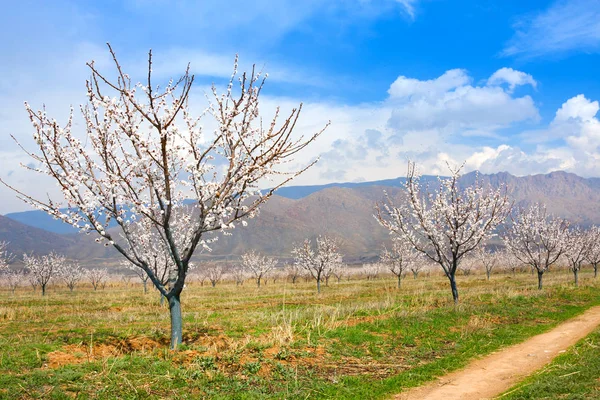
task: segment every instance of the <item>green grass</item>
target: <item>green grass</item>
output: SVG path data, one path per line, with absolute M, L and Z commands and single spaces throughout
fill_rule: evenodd
M 62 288 L 52 288 L 45 298 L 24 289 L 13 295 L 0 291 L 0 398 L 212 398 L 216 399 L 311 398 L 365 399 L 384 398 L 405 388 L 416 386 L 465 365 L 472 359 L 540 333 L 600 302 L 600 291 L 589 273 L 582 274 L 581 288 L 574 288 L 569 273 L 555 272 L 547 276 L 544 290 L 537 291 L 535 277 L 526 274 L 515 276 L 495 275 L 489 283 L 481 276 L 459 277 L 460 306 L 453 306 L 446 280 L 442 277 L 406 279 L 401 290 L 395 289 L 395 279 L 333 283 L 317 296 L 313 283 L 270 283 L 259 290 L 252 286 L 219 285 L 215 288 L 190 284 L 182 296 L 184 319 L 184 344 L 179 352 L 168 351 L 169 316 L 167 308 L 160 305 L 156 293 L 144 295 L 140 287 L 115 286 L 96 292 L 84 287 L 71 294 Z
M 535 399 L 568 399 L 572 400 L 579 399 L 583 400 L 600 399 L 600 328 L 559 356 L 549 365 L 531 376 L 504 394 L 499 398 L 508 400 Z

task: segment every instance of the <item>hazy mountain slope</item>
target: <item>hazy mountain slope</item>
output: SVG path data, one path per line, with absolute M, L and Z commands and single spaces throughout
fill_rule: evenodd
M 9 251 L 20 257 L 23 253 L 46 254 L 53 250 L 62 253 L 68 252 L 76 242 L 75 238 L 57 234 L 23 224 L 6 217 L 0 215 L 0 241 L 5 241 L 9 242 Z
M 384 189 L 399 205 L 404 200 L 399 178 L 393 186 L 385 186 L 363 183 L 352 187 L 330 186 L 313 192 L 301 198 L 295 199 L 275 195 L 261 210 L 260 214 L 249 222 L 247 227 L 238 224 L 230 236 L 221 235 L 218 241 L 212 245 L 213 251 L 198 256 L 202 258 L 238 259 L 241 254 L 252 249 L 283 258 L 289 258 L 292 248 L 307 238 L 313 239 L 321 233 L 334 236 L 342 240 L 342 251 L 349 262 L 375 258 L 384 242 L 389 242 L 389 235 L 373 217 L 375 203 L 384 199 Z M 494 187 L 506 185 L 517 206 L 524 206 L 537 201 L 543 201 L 551 212 L 583 225 L 600 224 L 600 179 L 587 179 L 563 172 L 555 172 L 550 174 L 518 177 L 503 173 L 489 175 L 467 174 L 461 178 L 462 185 L 467 185 L 478 179 Z M 41 254 L 55 248 L 71 257 L 86 260 L 92 263 L 117 260 L 120 256 L 110 247 L 104 247 L 93 242 L 93 235 L 59 235 L 24 226 L 7 218 L 1 218 L 0 223 L 0 239 L 15 242 L 20 252 L 34 249 Z M 435 187 L 435 180 L 430 187 Z M 12 227 L 21 225 L 19 229 Z

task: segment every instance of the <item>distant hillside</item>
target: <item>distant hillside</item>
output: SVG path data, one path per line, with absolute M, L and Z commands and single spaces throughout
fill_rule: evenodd
M 383 181 L 283 188 L 262 208 L 260 214 L 245 227 L 238 225 L 230 236 L 220 236 L 218 241 L 212 245 L 213 251 L 197 256 L 203 259 L 238 260 L 240 255 L 252 248 L 285 259 L 289 259 L 292 248 L 307 238 L 313 239 L 321 233 L 337 237 L 342 240 L 342 250 L 347 261 L 356 262 L 374 259 L 380 251 L 382 245 L 390 240 L 388 232 L 379 225 L 373 216 L 375 202 L 382 200 L 384 189 L 399 205 L 403 200 L 403 179 Z M 517 207 L 540 201 L 545 203 L 551 212 L 583 225 L 600 224 L 600 178 L 588 179 L 564 172 L 554 172 L 550 174 L 518 177 L 505 173 L 487 175 L 470 173 L 461 178 L 462 185 L 469 185 L 477 178 L 494 187 L 504 184 L 508 187 Z M 70 257 L 95 262 L 115 263 L 119 256 L 114 249 L 97 245 L 91 240 L 94 235 L 62 235 L 24 226 L 8 218 L 1 218 L 0 231 L 4 233 L 0 238 L 18 244 L 20 253 L 24 250 L 43 253 L 53 248 L 65 251 Z M 30 213 L 32 224 L 40 220 Z M 425 178 L 434 186 L 433 176 Z M 20 230 L 13 226 L 21 226 Z
M 63 253 L 68 252 L 77 240 L 73 237 L 69 237 L 50 232 L 20 223 L 4 216 L 0 216 L 0 241 L 4 241 L 9 242 L 9 250 L 20 258 L 23 253 L 46 254 L 54 250 Z
M 338 183 L 334 183 L 322 185 L 302 186 L 293 186 L 280 188 L 275 192 L 279 196 L 290 199 L 301 199 L 324 189 L 336 187 L 339 188 L 355 188 L 372 186 L 403 187 L 407 178 L 390 179 L 377 181 L 353 183 L 352 182 Z M 29 211 L 5 214 L 5 216 L 18 222 L 55 233 L 63 234 L 78 233 L 77 229 L 56 219 L 41 211 Z M 421 179 L 425 181 L 437 180 L 437 177 L 429 176 L 425 176 Z M 117 226 L 114 223 L 110 226 Z

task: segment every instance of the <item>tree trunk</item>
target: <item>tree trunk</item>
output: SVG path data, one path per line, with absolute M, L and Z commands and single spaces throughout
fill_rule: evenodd
M 413 275 L 413 278 L 416 280 L 417 279 L 418 271 L 412 271 Z
M 175 294 L 169 298 L 169 303 L 171 326 L 171 343 L 170 348 L 175 351 L 182 342 L 182 317 L 180 301 L 180 294 Z
M 259 276 L 257 279 L 257 287 L 260 288 L 261 283 L 261 279 Z
M 211 284 L 213 288 L 215 287 L 217 282 L 216 281 L 212 281 Z
M 320 282 L 320 278 L 317 278 L 317 290 L 319 294 L 321 291 Z
M 144 280 L 143 283 L 144 294 L 147 294 L 147 280 Z
M 401 287 L 401 282 L 402 278 L 401 274 L 398 274 L 397 277 L 397 288 L 400 289 Z
M 486 269 L 486 272 L 487 280 L 490 280 L 491 270 Z
M 453 299 L 455 304 L 458 304 L 459 298 L 458 290 L 457 287 L 456 282 L 455 275 L 450 275 L 449 277 L 452 293 Z
M 574 282 L 576 287 L 578 287 L 578 274 L 579 270 L 578 268 L 574 268 L 573 270 L 574 276 Z
M 45 296 L 46 290 L 46 285 L 44 284 L 45 285 L 41 285 L 42 291 L 42 296 Z
M 543 287 L 543 280 L 542 282 L 543 275 L 543 271 L 539 271 L 538 269 L 538 288 L 540 291 Z
M 594 264 L 593 266 L 594 270 L 594 278 L 597 278 L 598 266 L 598 264 Z

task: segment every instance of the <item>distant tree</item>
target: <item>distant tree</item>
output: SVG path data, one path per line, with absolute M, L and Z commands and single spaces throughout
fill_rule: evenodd
M 376 262 L 372 263 L 367 263 L 363 264 L 361 268 L 361 272 L 365 277 L 368 280 L 373 280 L 378 279 L 384 268 L 383 264 L 379 262 Z
M 108 271 L 105 269 L 92 269 L 87 271 L 86 276 L 89 282 L 91 283 L 95 292 L 99 288 L 104 288 L 106 284 L 109 277 Z
M 66 260 L 64 256 L 59 255 L 55 253 L 38 257 L 32 255 L 30 256 L 24 254 L 23 259 L 24 265 L 30 277 L 30 282 L 35 289 L 39 285 L 42 290 L 42 295 L 45 297 L 47 285 L 54 279 L 60 276 Z
M 128 274 L 122 274 L 121 276 L 121 280 L 125 285 L 126 288 L 129 287 L 130 284 L 132 279 L 132 275 Z
M 511 203 L 504 187 L 494 190 L 487 188 L 477 179 L 473 185 L 460 188 L 459 181 L 461 168 L 454 169 L 450 168 L 450 178 L 439 179 L 439 188 L 435 190 L 423 189 L 414 163 L 409 162 L 406 184 L 408 198 L 405 205 L 395 206 L 388 195 L 384 205 L 377 205 L 377 220 L 400 239 L 410 242 L 415 249 L 439 265 L 449 280 L 454 302 L 458 303 L 459 297 L 455 275 L 463 257 L 474 250 L 494 234 L 496 227 L 505 220 L 511 208 Z
M 87 85 L 88 105 L 81 107 L 87 136 L 83 141 L 73 134 L 73 112 L 63 127 L 43 110 L 35 111 L 26 103 L 26 109 L 34 129 L 36 152 L 26 152 L 38 166 L 31 170 L 55 178 L 66 203 L 34 198 L 1 181 L 27 203 L 83 231 L 97 233 L 98 241 L 114 247 L 127 260 L 146 272 L 154 285 L 168 301 L 171 318 L 171 348 L 176 348 L 182 341 L 181 293 L 184 287 L 191 259 L 198 247 L 207 246 L 207 234 L 233 229 L 237 221 L 252 217 L 277 189 L 310 167 L 314 162 L 293 171 L 284 171 L 280 167 L 284 164 L 292 168 L 294 156 L 320 135 L 323 130 L 307 137 L 292 134 L 302 106 L 294 110 L 280 123 L 280 110 L 276 108 L 273 119 L 265 122 L 259 111 L 259 98 L 265 79 L 259 72 L 237 76 L 237 58 L 232 76 L 223 95 L 213 86 L 209 107 L 198 116 L 193 116 L 189 100 L 194 80 L 188 68 L 180 79 L 168 82 L 162 89 L 152 81 L 152 51 L 148 57 L 147 82 L 132 84 L 130 76 L 123 71 L 114 51 L 108 46 L 116 69 L 116 79 L 112 81 L 98 70 L 94 62 L 87 63 L 92 73 Z M 175 267 L 174 281 L 167 286 L 153 273 L 152 260 L 144 253 L 138 229 L 134 228 L 138 221 L 145 222 L 142 229 L 149 229 L 160 238 Z M 216 126 L 214 130 L 205 129 L 202 118 L 212 118 Z M 260 191 L 257 185 L 276 180 L 268 191 Z M 121 238 L 106 228 L 115 221 Z M 181 224 L 182 236 L 176 237 L 174 227 Z
M 506 270 L 511 272 L 514 277 L 519 269 L 523 267 L 524 263 L 516 257 L 512 251 L 508 248 L 504 248 L 501 252 L 498 253 L 498 262 L 501 267 Z
M 224 266 L 221 264 L 212 263 L 210 264 L 206 264 L 202 272 L 210 282 L 212 287 L 216 287 L 216 284 L 220 282 L 225 272 Z
M 595 225 L 590 228 L 586 233 L 587 237 L 587 242 L 588 244 L 585 255 L 585 259 L 591 264 L 594 270 L 594 278 L 596 278 L 598 273 L 598 266 L 600 263 L 600 226 Z
M 342 281 L 343 277 L 348 275 L 348 266 L 344 263 L 340 263 L 336 265 L 331 269 L 331 273 L 336 279 L 337 283 L 339 283 Z
M 586 232 L 578 228 L 574 228 L 566 231 L 565 239 L 566 241 L 564 248 L 564 255 L 568 262 L 569 268 L 573 273 L 575 286 L 578 286 L 578 275 L 582 264 L 585 259 L 586 253 L 588 250 L 588 241 L 589 237 Z
M 130 263 L 130 262 L 125 260 L 120 264 L 124 267 L 134 272 L 136 276 L 140 279 L 143 285 L 143 289 L 145 295 L 148 291 L 147 287 L 147 284 L 150 278 L 150 276 L 142 269 L 141 269 L 135 265 Z M 159 264 L 155 262 L 154 267 L 155 267 Z
M 295 263 L 289 263 L 284 266 L 284 271 L 286 271 L 287 275 L 287 276 L 292 282 L 292 284 L 296 284 L 296 283 L 298 279 L 301 275 L 303 270 L 300 266 Z
M 60 277 L 65 284 L 69 289 L 72 293 L 79 282 L 84 278 L 86 274 L 84 270 L 77 263 L 73 262 L 66 262 L 60 270 Z
M 479 264 L 483 266 L 486 273 L 487 280 L 490 280 L 491 274 L 493 269 L 497 266 L 499 259 L 498 254 L 487 249 L 483 246 L 476 249 L 475 256 L 479 263 Z
M 409 264 L 409 269 L 412 273 L 413 275 L 413 279 L 417 279 L 417 278 L 422 269 L 423 270 L 427 260 L 421 255 L 417 254 L 415 260 Z
M 7 270 L 1 277 L 3 282 L 11 291 L 14 295 L 16 288 L 20 286 L 23 282 L 26 277 L 25 271 L 21 269 L 22 270 Z
M 325 236 L 319 236 L 316 240 L 316 245 L 314 249 L 311 242 L 308 238 L 306 239 L 301 246 L 296 247 L 291 251 L 294 257 L 295 263 L 305 270 L 317 283 L 317 292 L 320 293 L 321 289 L 321 283 L 328 274 L 330 270 L 334 268 L 342 262 L 342 257 L 339 251 L 339 245 L 336 239 Z
M 4 272 L 8 271 L 8 267 L 10 263 L 14 260 L 15 256 L 11 253 L 8 250 L 8 242 L 2 241 L 4 242 L 0 242 L 0 274 Z
M 237 286 L 241 286 L 248 278 L 248 272 L 247 272 L 242 264 L 238 264 L 233 266 L 230 268 L 230 273 Z
M 538 290 L 543 288 L 543 275 L 565 252 L 567 240 L 567 233 L 569 225 L 567 221 L 547 214 L 546 207 L 538 203 L 525 210 L 521 210 L 514 218 L 503 239 L 505 244 L 521 262 L 530 266 L 537 271 L 538 279 Z
M 474 267 L 476 266 L 478 262 L 477 260 L 473 254 L 469 254 L 461 259 L 460 264 L 459 262 L 458 270 L 462 272 L 464 276 L 469 276 L 472 272 Z
M 402 277 L 406 274 L 411 264 L 415 262 L 416 254 L 413 247 L 410 242 L 401 240 L 394 240 L 390 251 L 385 246 L 380 256 L 380 259 L 383 264 L 387 266 L 388 270 L 397 277 L 397 289 L 401 288 Z
M 252 250 L 242 255 L 241 263 L 246 272 L 255 279 L 258 288 L 261 286 L 261 282 L 273 268 L 275 268 L 277 261 L 275 258 L 264 256 L 257 252 Z

